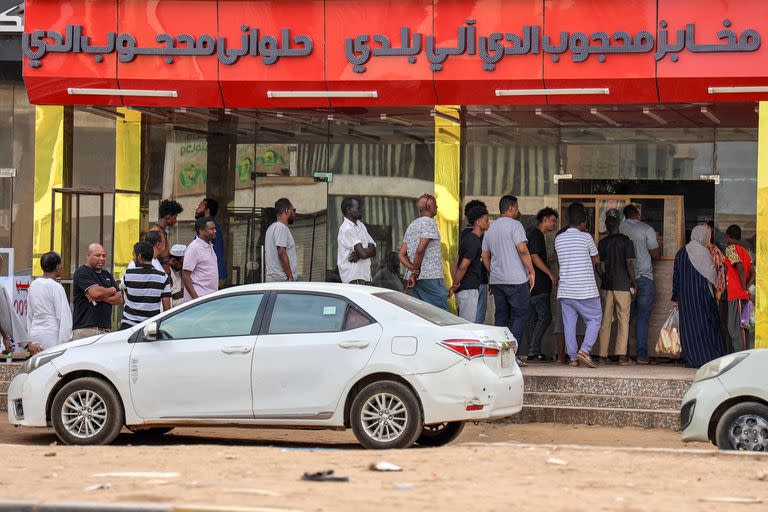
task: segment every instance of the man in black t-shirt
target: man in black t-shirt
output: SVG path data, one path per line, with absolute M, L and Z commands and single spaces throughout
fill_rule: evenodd
M 483 280 L 483 265 L 481 259 L 483 235 L 490 225 L 490 220 L 488 216 L 488 211 L 484 203 L 478 201 L 474 206 L 467 210 L 467 219 L 472 228 L 463 232 L 459 243 L 458 256 L 458 264 L 453 275 L 453 285 L 449 290 L 449 297 L 455 293 L 460 317 L 471 322 L 476 322 L 478 305 L 480 294 L 479 290 Z
M 86 264 L 78 268 L 74 274 L 72 287 L 74 311 L 73 316 L 73 339 L 78 339 L 109 332 L 111 328 L 112 306 L 122 303 L 122 295 L 110 273 L 103 268 L 106 261 L 106 252 L 100 244 L 91 244 L 86 255 Z
M 541 344 L 543 336 L 552 319 L 551 308 L 551 294 L 553 284 L 557 279 L 553 272 L 549 269 L 545 235 L 554 230 L 557 224 L 558 214 L 554 209 L 547 207 L 536 213 L 537 225 L 529 229 L 527 233 L 528 245 L 535 271 L 535 284 L 531 292 L 528 323 L 524 339 L 528 342 L 521 345 L 528 348 L 527 362 L 550 362 L 551 358 L 541 353 Z
M 602 269 L 601 292 L 604 298 L 603 318 L 599 335 L 600 355 L 602 364 L 608 363 L 608 353 L 614 309 L 615 308 L 617 320 L 617 339 L 614 353 L 619 356 L 619 364 L 624 365 L 629 364 L 627 358 L 627 347 L 629 331 L 630 311 L 631 303 L 635 295 L 637 287 L 634 262 L 635 258 L 634 245 L 631 239 L 619 231 L 620 222 L 615 216 L 606 216 L 605 224 L 608 235 L 599 242 L 598 251 Z

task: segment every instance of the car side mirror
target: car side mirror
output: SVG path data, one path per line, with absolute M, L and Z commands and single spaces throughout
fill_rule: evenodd
M 145 339 L 150 340 L 156 340 L 157 338 L 158 326 L 158 322 L 152 322 L 148 324 L 143 328 L 143 334 Z

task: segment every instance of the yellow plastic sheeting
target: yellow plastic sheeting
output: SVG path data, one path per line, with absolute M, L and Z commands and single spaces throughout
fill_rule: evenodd
M 460 167 L 461 163 L 460 146 L 461 139 L 460 106 L 436 106 L 435 111 L 450 118 L 435 116 L 435 159 L 434 186 L 438 207 L 437 223 L 442 243 L 442 255 L 446 286 L 450 287 L 452 283 L 450 269 L 458 254 L 460 209 Z M 455 304 L 451 304 L 451 308 L 455 308 Z
M 62 196 L 57 197 L 56 211 L 52 213 L 52 188 L 64 187 L 64 147 L 65 143 L 64 106 L 37 106 L 35 117 L 35 157 L 33 231 L 33 250 L 32 273 L 36 276 L 41 276 L 40 257 L 51 249 L 51 234 L 52 222 L 55 217 L 54 250 L 61 252 L 62 243 Z
M 118 279 L 122 276 L 133 255 L 133 246 L 139 240 L 140 232 L 140 195 L 121 192 L 120 191 L 140 191 L 141 183 L 141 157 L 142 153 L 141 138 L 141 112 L 120 107 L 119 112 L 125 115 L 125 119 L 116 119 L 115 188 L 119 191 L 115 194 L 114 235 L 114 275 Z
M 756 240 L 756 329 L 755 344 L 756 348 L 768 348 L 768 102 L 760 102 L 759 109 L 758 158 L 757 181 L 757 217 Z

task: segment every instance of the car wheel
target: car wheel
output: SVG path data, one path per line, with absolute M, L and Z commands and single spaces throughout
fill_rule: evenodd
M 717 447 L 723 450 L 768 451 L 768 406 L 754 402 L 745 402 L 736 405 L 727 410 L 718 423 L 716 433 Z
M 143 428 L 139 426 L 129 426 L 128 429 L 130 431 L 134 434 L 143 438 L 148 438 L 159 437 L 172 431 L 175 427 L 153 427 Z
M 421 432 L 422 426 L 422 416 L 416 396 L 408 387 L 398 382 L 390 381 L 380 381 L 368 385 L 359 392 L 352 403 L 351 412 L 351 425 L 356 438 L 365 448 L 378 449 L 406 448 L 412 445 Z
M 73 445 L 91 445 L 108 444 L 116 438 L 124 424 L 124 414 L 121 401 L 117 392 L 111 385 L 100 379 L 92 377 L 84 377 L 72 381 L 61 388 L 53 400 L 51 411 L 51 417 L 54 429 L 58 437 L 64 444 Z
M 451 422 L 429 425 L 424 426 L 421 434 L 417 439 L 415 443 L 424 446 L 430 446 L 434 447 L 446 445 L 456 439 L 464 429 L 465 422 Z

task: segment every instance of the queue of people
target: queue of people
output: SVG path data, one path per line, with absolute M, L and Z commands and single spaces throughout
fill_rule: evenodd
M 588 229 L 587 211 L 580 202 L 569 205 L 567 223 L 554 237 L 554 251 L 549 255 L 545 237 L 557 228 L 558 212 L 546 206 L 536 214 L 536 224 L 525 230 L 516 196 L 506 195 L 499 199 L 499 217 L 491 223 L 488 207 L 480 200 L 469 201 L 463 211 L 468 225 L 461 231 L 457 257 L 450 267 L 452 287 L 445 287 L 441 241 L 436 219 L 438 208 L 436 197 L 425 193 L 415 202 L 419 216 L 408 225 L 398 251 L 389 254 L 381 268 L 372 276 L 372 263 L 378 248 L 363 221 L 363 202 L 351 196 L 340 203 L 344 219 L 337 234 L 337 266 L 342 283 L 382 286 L 407 293 L 449 312 L 448 300 L 455 295 L 458 315 L 471 322 L 484 323 L 489 293 L 494 298 L 494 325 L 508 327 L 517 340 L 523 341 L 517 363 L 550 362 L 555 359 L 542 352 L 542 338 L 554 319 L 558 340 L 556 358 L 560 363 L 593 368 L 599 364 L 652 364 L 648 356 L 649 318 L 656 297 L 652 263 L 661 257 L 655 230 L 640 219 L 640 210 L 632 203 L 624 208 L 621 222 L 617 210 L 609 210 L 604 220 L 607 235 L 596 244 Z M 206 197 L 195 211 L 195 237 L 186 245 L 178 244 L 168 247 L 168 235 L 184 208 L 174 200 L 161 201 L 158 220 L 133 248 L 133 258 L 119 284 L 104 267 L 108 256 L 100 244 L 89 245 L 84 264 L 73 273 L 73 313 L 60 283 L 62 258 L 55 252 L 44 253 L 40 262 L 44 275 L 31 284 L 26 328 L 13 325 L 13 315 L 0 315 L 0 330 L 7 353 L 10 338 L 33 353 L 67 341 L 110 331 L 114 306 L 122 304 L 121 330 L 167 310 L 216 291 L 226 276 L 220 227 L 215 219 L 219 203 Z M 754 347 L 754 330 L 747 324 L 752 306 L 749 290 L 756 279 L 751 255 L 740 245 L 741 231 L 735 224 L 726 230 L 724 252 L 714 244 L 713 228 L 704 222 L 693 229 L 690 242 L 677 253 L 674 264 L 672 306 L 679 311 L 682 358 L 687 366 L 696 367 L 724 354 L 726 348 L 717 305 L 724 294 L 728 305 L 727 335 L 733 352 Z M 291 230 L 297 211 L 287 197 L 275 201 L 276 221 L 269 226 L 264 237 L 266 283 L 298 280 L 296 244 Z M 630 318 L 636 323 L 637 356 L 633 362 L 628 355 Z M 617 331 L 613 359 L 608 355 L 614 323 Z M 597 362 L 590 356 L 595 343 L 599 346 Z M 399 265 L 406 268 L 404 280 L 400 278 Z M 554 316 L 552 294 L 556 290 Z

